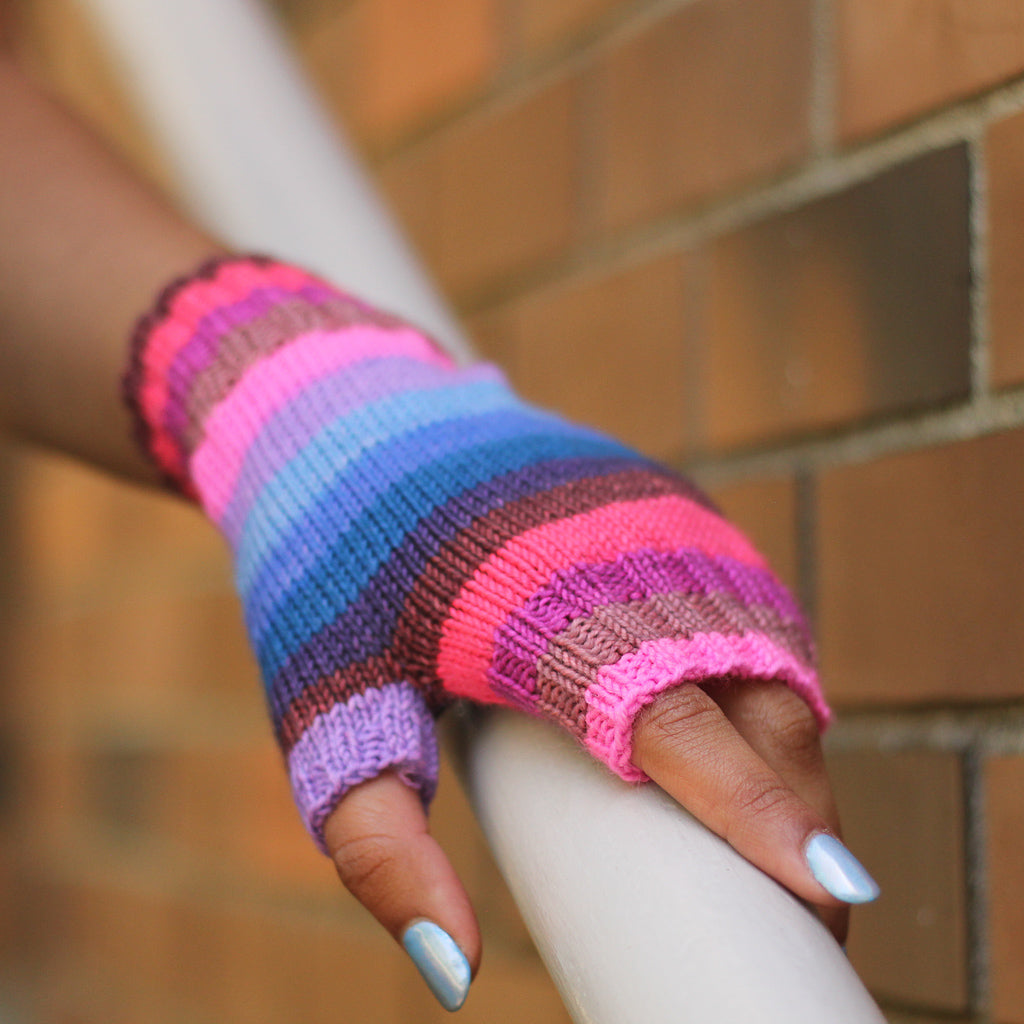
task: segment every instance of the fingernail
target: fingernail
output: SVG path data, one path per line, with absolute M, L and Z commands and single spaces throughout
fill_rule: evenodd
M 838 839 L 825 833 L 817 833 L 806 846 L 806 859 L 814 877 L 832 896 L 847 903 L 857 904 L 871 902 L 880 895 L 880 888 L 860 863 Z
M 461 1007 L 468 993 L 471 979 L 471 969 L 466 957 L 450 935 L 431 921 L 420 921 L 407 928 L 402 937 L 402 944 L 436 998 L 446 1010 L 454 1012 Z

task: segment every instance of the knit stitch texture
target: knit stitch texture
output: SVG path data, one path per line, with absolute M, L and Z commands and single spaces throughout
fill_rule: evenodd
M 809 631 L 794 600 L 747 541 L 688 480 L 602 435 L 521 402 L 490 364 L 460 368 L 425 335 L 299 269 L 258 257 L 220 260 L 170 287 L 137 329 L 125 388 L 143 444 L 171 483 L 200 502 L 235 550 L 238 584 L 275 728 L 304 820 L 322 847 L 322 822 L 348 788 L 392 768 L 429 801 L 438 778 L 433 716 L 455 697 L 508 705 L 556 720 L 627 781 L 645 779 L 630 759 L 634 718 L 657 694 L 681 682 L 728 678 L 781 681 L 805 698 L 823 727 L 830 717 L 816 679 Z

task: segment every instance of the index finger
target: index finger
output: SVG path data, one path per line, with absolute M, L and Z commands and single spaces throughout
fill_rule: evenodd
M 734 847 L 743 856 L 799 896 L 820 906 L 836 908 L 845 903 L 867 902 L 878 895 L 878 886 L 834 834 L 833 827 L 823 814 L 805 801 L 742 737 L 713 698 L 696 684 L 683 684 L 662 695 L 639 714 L 633 735 L 633 762 L 695 816 Z

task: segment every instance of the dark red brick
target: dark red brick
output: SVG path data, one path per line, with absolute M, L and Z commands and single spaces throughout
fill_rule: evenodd
M 963 398 L 969 389 L 970 304 L 969 300 L 968 169 L 965 149 L 959 146 L 921 157 L 850 189 L 719 238 L 710 246 L 705 341 L 707 435 L 713 448 L 752 445 L 809 430 L 821 430 L 883 414 Z
M 623 228 L 698 202 L 796 163 L 806 154 L 809 141 L 808 115 L 811 75 L 811 4 L 806 0 L 695 0 L 660 19 L 604 57 L 597 68 L 603 76 L 603 107 L 598 117 L 605 135 L 598 168 L 601 172 L 600 219 L 607 228 Z
M 892 456 L 872 463 L 838 468 L 822 475 L 818 491 L 819 608 L 818 629 L 824 675 L 832 696 L 842 704 L 908 704 L 989 701 L 1024 696 L 1024 532 L 1021 528 L 1021 496 L 1024 492 L 1024 429 L 975 440 Z

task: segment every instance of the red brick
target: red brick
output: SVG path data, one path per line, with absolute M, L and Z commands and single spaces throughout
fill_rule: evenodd
M 703 200 L 760 176 L 773 173 L 800 160 L 807 153 L 811 57 L 811 4 L 806 0 L 697 0 L 670 14 L 612 52 L 603 61 L 604 132 L 600 208 L 602 221 L 608 228 L 622 228 Z
M 913 160 L 863 184 L 717 239 L 710 247 L 705 323 L 707 435 L 712 448 L 748 445 L 809 430 L 831 428 L 850 421 L 963 397 L 969 390 L 970 305 L 968 247 L 968 169 L 965 149 L 958 146 Z
M 209 870 L 228 871 L 258 889 L 304 891 L 319 899 L 333 900 L 341 888 L 329 860 L 320 853 L 302 825 L 292 799 L 286 771 L 268 727 L 264 741 L 221 747 L 196 747 L 154 752 L 152 756 L 157 777 L 153 805 L 139 809 L 130 825 L 140 833 L 184 851 Z
M 444 131 L 382 166 L 382 181 L 404 223 L 440 281 L 456 298 L 494 286 L 501 279 L 561 255 L 570 243 L 575 214 L 576 172 L 575 121 L 576 87 L 572 80 L 557 83 L 513 106 L 494 111 Z
M 25 600 L 63 612 L 133 601 L 146 592 L 167 595 L 230 589 L 230 570 L 226 546 L 213 528 L 194 507 L 163 493 L 128 487 L 70 461 L 25 456 L 16 460 L 17 482 L 10 529 L 17 533 L 16 554 Z
M 18 817 L 18 841 L 26 848 L 55 849 L 66 846 L 81 829 L 88 807 L 85 777 L 86 760 L 82 752 L 65 743 L 32 744 L 26 738 L 22 743 L 16 791 L 14 795 Z
M 988 842 L 987 881 L 989 894 L 990 934 L 992 965 L 993 1013 L 999 1024 L 1024 1024 L 1024 901 L 1019 897 L 1024 888 L 1024 858 L 1020 855 L 1024 845 L 1024 758 L 1017 756 L 992 757 L 985 763 L 985 817 Z
M 245 926 L 261 931 L 257 956 L 262 963 L 262 978 L 254 985 L 236 984 L 236 991 L 245 993 L 259 1013 L 255 1019 L 269 1023 L 296 1019 L 313 1024 L 335 1024 L 338 1020 L 364 1021 L 382 1024 L 405 1024 L 410 1018 L 402 1012 L 400 978 L 409 964 L 397 945 L 377 924 L 368 919 L 364 928 L 342 928 L 335 922 L 297 915 L 268 915 L 254 918 Z M 252 969 L 239 962 L 240 980 L 252 976 Z M 235 1020 L 230 1014 L 219 1019 Z
M 797 503 L 797 491 L 794 479 L 784 478 L 744 482 L 713 488 L 710 493 L 729 518 L 744 530 L 786 584 L 795 592 L 799 583 L 799 569 Z
M 569 40 L 584 33 L 602 20 L 609 13 L 625 6 L 628 0 L 560 0 L 556 3 L 549 0 L 519 0 L 519 15 L 523 42 L 528 52 L 544 50 Z
M 401 1024 L 399 979 L 407 965 L 399 948 L 368 916 L 357 926 L 321 912 L 308 914 L 248 901 L 236 883 L 215 888 L 156 878 L 144 888 L 120 882 L 104 884 L 101 874 L 91 881 L 36 884 L 37 915 L 34 960 L 43 1011 L 37 1019 L 97 1019 L 112 1024 L 134 1024 L 139 1021 L 229 1020 L 234 1024 L 267 1024 L 296 1018 L 316 1024 L 348 1019 Z
M 1024 649 L 1024 534 L 1020 525 L 1020 497 L 1024 492 L 1024 430 L 890 457 L 869 464 L 844 467 L 823 474 L 819 488 L 819 637 L 824 675 L 833 698 L 844 704 L 892 704 L 990 700 L 1024 696 L 1021 654 Z
M 19 636 L 12 640 L 11 707 L 25 727 L 45 735 L 57 729 L 106 720 L 111 728 L 133 732 L 209 725 L 228 717 L 237 731 L 244 721 L 252 730 L 261 729 L 264 717 L 258 674 L 242 625 L 237 601 L 233 596 L 215 594 L 122 604 L 57 620 L 44 616 L 23 619 Z
M 936 0 L 924 4 L 909 0 L 840 0 L 837 15 L 839 129 L 845 140 L 881 132 L 893 126 L 998 83 L 1024 71 L 1024 14 L 1016 0 Z
M 998 387 L 1024 383 L 1024 347 L 1021 343 L 1021 325 L 1024 321 L 1024 240 L 1018 226 L 1024 218 L 1024 114 L 1019 114 L 991 125 L 986 138 L 986 169 L 988 188 L 989 285 L 992 383 Z
M 511 371 L 527 398 L 603 429 L 657 457 L 678 457 L 686 444 L 686 420 L 689 406 L 687 388 L 689 367 L 686 355 L 686 304 L 684 300 L 684 260 L 673 255 L 613 273 L 573 280 L 536 292 L 515 307 L 514 318 L 518 336 Z
M 967 957 L 968 939 L 964 823 L 964 796 L 960 761 L 955 755 L 931 752 L 882 753 L 867 750 L 829 755 L 829 768 L 843 823 L 844 839 L 880 884 L 883 894 L 875 904 L 854 909 L 848 950 L 852 963 L 875 994 L 901 1005 L 912 1005 L 953 1012 L 966 1009 L 969 990 Z
M 131 1024 L 140 1020 L 167 1020 L 167 1006 L 172 1001 L 171 904 L 160 894 L 95 882 L 48 883 L 35 888 L 36 896 L 46 900 L 46 934 L 37 952 L 38 992 L 45 1009 L 38 1019 L 50 1020 L 60 1012 L 80 1013 L 87 1019 L 101 1019 L 113 1024 Z
M 346 111 L 355 129 L 375 148 L 390 142 L 464 100 L 487 82 L 497 66 L 499 50 L 499 24 L 494 0 L 362 0 L 347 7 L 341 7 L 297 27 L 296 32 L 311 71 L 329 103 Z

